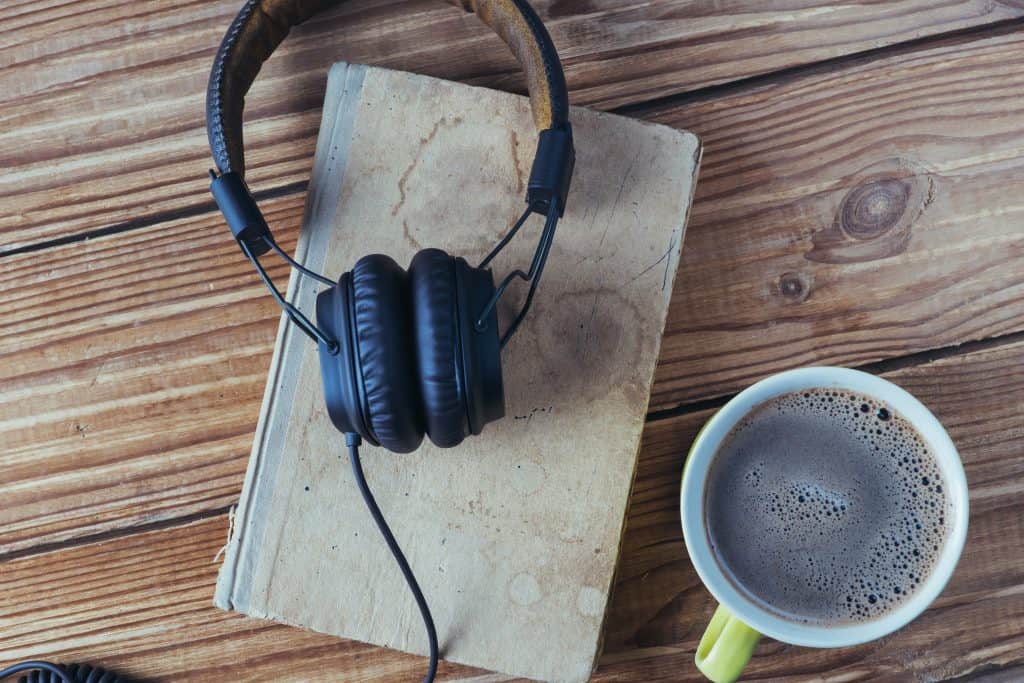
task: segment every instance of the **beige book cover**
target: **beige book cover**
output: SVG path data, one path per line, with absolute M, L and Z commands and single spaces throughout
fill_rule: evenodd
M 366 476 L 432 607 L 444 659 L 539 680 L 584 681 L 596 664 L 654 371 L 684 235 L 701 149 L 694 135 L 670 128 L 576 107 L 571 114 L 578 159 L 568 202 L 530 315 L 502 353 L 507 416 L 454 449 L 439 450 L 427 442 L 414 454 L 398 455 L 363 445 Z M 365 253 L 384 252 L 406 267 L 417 250 L 435 246 L 477 264 L 520 214 L 537 137 L 525 97 L 394 71 L 338 63 L 331 71 L 297 259 L 335 279 Z M 281 324 L 246 479 L 214 599 L 221 608 L 423 655 L 427 646 L 418 610 L 352 482 L 343 439 L 333 428 L 324 409 L 316 348 L 298 329 Z M 530 261 L 543 220 L 536 216 L 493 264 L 496 279 Z M 287 297 L 312 315 L 318 283 L 293 274 Z M 521 283 L 503 303 L 499 317 L 506 323 L 525 291 Z

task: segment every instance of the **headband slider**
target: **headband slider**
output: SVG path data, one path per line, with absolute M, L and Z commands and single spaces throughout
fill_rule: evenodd
M 541 131 L 539 135 L 537 149 L 527 187 L 527 203 L 537 213 L 548 215 L 552 200 L 557 202 L 558 216 L 563 215 L 575 163 L 575 153 L 570 126 L 563 128 L 553 128 Z
M 237 172 L 228 172 L 217 176 L 211 172 L 212 179 L 210 189 L 216 202 L 236 240 L 247 245 L 254 256 L 259 256 L 269 251 L 272 238 L 270 230 L 243 178 Z

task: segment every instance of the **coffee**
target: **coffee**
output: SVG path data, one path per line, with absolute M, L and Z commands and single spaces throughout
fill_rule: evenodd
M 904 418 L 876 400 L 842 390 L 814 389 L 786 394 L 759 405 L 723 439 L 709 470 L 704 493 L 705 526 L 716 561 L 735 585 L 753 601 L 784 618 L 801 623 L 827 625 L 866 621 L 878 618 L 906 601 L 929 576 L 944 544 L 951 503 L 938 464 L 927 443 Z

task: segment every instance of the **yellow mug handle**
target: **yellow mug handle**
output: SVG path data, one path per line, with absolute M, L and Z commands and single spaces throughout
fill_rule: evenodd
M 701 639 L 695 655 L 696 666 L 704 676 L 715 683 L 732 683 L 737 680 L 751 657 L 761 635 L 731 614 L 723 605 L 719 605 Z

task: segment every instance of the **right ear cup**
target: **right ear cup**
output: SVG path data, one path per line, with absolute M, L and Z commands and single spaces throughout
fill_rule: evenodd
M 417 253 L 410 264 L 409 271 L 413 326 L 418 351 L 420 392 L 424 403 L 424 414 L 427 433 L 434 444 L 440 447 L 457 446 L 469 432 L 462 366 L 455 265 L 455 260 L 442 250 L 426 249 Z
M 491 270 L 470 266 L 464 258 L 454 257 L 459 324 L 461 360 L 464 382 L 463 387 L 468 414 L 468 427 L 471 434 L 480 434 L 486 424 L 504 417 L 504 396 L 501 363 L 501 350 L 496 309 L 491 307 L 490 313 L 484 317 L 480 329 L 476 325 L 478 318 L 491 302 L 495 292 Z
M 423 402 L 427 432 L 432 442 L 441 447 L 457 446 L 467 435 L 480 433 L 486 423 L 504 416 L 504 400 L 497 319 L 494 310 L 487 317 L 483 329 L 476 329 L 477 316 L 484 310 L 495 291 L 490 271 L 472 267 L 462 258 L 454 258 L 438 249 L 425 249 L 416 255 L 409 267 L 413 326 L 415 331 L 418 355 L 420 392 Z
M 361 401 L 366 422 L 371 434 L 380 445 L 394 452 L 403 453 L 415 450 L 422 442 L 424 427 L 412 332 L 410 324 L 407 274 L 390 257 L 377 254 L 364 257 L 357 262 L 351 273 L 350 284 L 351 315 L 349 320 L 355 341 L 356 379 L 360 386 Z

